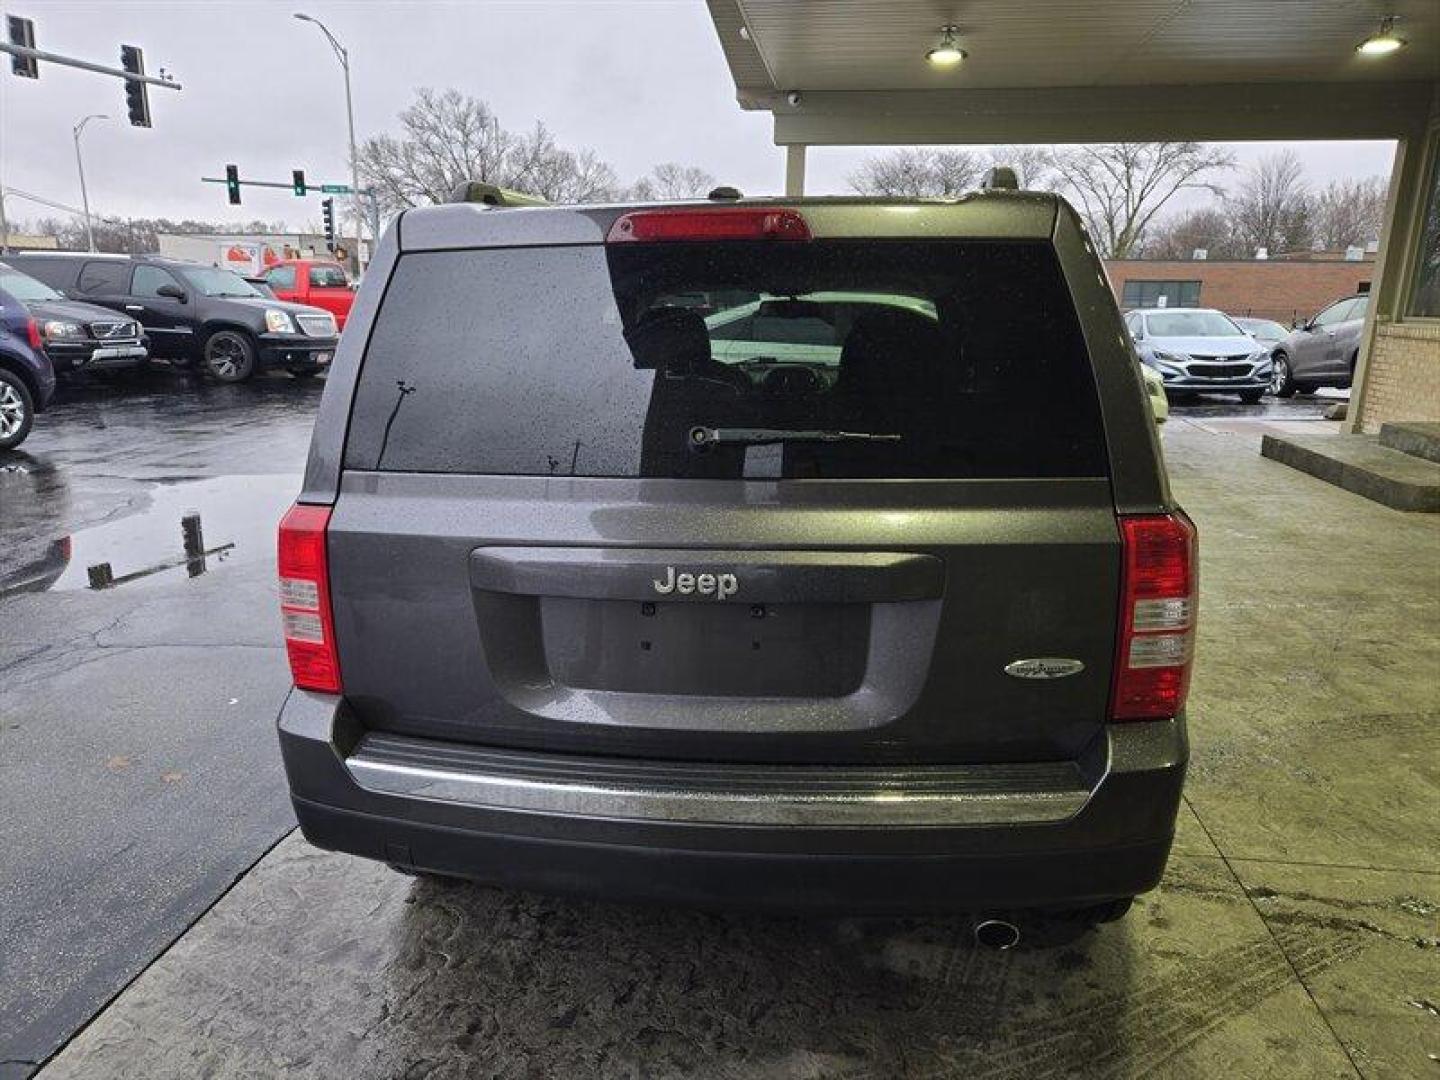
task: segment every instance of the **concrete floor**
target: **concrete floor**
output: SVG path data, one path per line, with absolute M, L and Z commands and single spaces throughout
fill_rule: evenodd
M 373 864 L 317 851 L 292 834 L 270 853 L 61 1052 L 41 1077 L 502 1076 L 896 1077 L 919 1076 L 1435 1077 L 1440 1071 L 1440 521 L 1386 509 L 1257 456 L 1260 424 L 1187 421 L 1182 407 L 1165 435 L 1174 484 L 1202 532 L 1202 620 L 1191 716 L 1194 757 L 1177 844 L 1165 882 L 1122 922 L 1082 937 L 1000 954 L 972 948 L 968 920 L 809 920 L 633 907 L 409 880 Z

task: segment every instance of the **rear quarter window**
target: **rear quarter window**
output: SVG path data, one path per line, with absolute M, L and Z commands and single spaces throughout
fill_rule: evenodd
M 1093 373 L 1068 291 L 1051 246 L 1044 242 L 819 240 L 805 243 L 637 244 L 419 252 L 402 255 L 393 273 L 361 367 L 345 454 L 346 468 L 366 470 L 696 479 L 989 478 L 1103 476 L 1108 472 Z M 720 445 L 697 453 L 690 436 L 698 426 L 711 430 L 884 435 L 884 441 L 816 441 L 806 436 L 767 445 Z
M 56 289 L 65 289 L 74 287 L 79 260 L 36 257 L 18 259 L 11 256 L 6 259 L 16 270 L 35 278 Z

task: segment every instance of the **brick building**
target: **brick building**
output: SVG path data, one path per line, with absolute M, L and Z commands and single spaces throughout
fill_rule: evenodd
M 1374 255 L 1369 253 L 1364 260 L 1327 259 L 1221 260 L 1112 260 L 1105 263 L 1112 287 L 1122 308 L 1157 307 L 1159 297 L 1165 297 L 1166 306 L 1198 306 L 1214 308 L 1236 315 L 1270 318 L 1287 326 L 1297 318 L 1312 315 L 1330 302 L 1341 297 L 1369 291 L 1375 270 Z

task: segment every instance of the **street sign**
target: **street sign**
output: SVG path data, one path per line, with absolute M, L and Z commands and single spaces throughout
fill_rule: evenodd
M 335 195 L 336 194 L 345 195 L 352 194 L 352 189 L 349 185 L 337 184 L 323 184 L 319 187 L 323 194 Z

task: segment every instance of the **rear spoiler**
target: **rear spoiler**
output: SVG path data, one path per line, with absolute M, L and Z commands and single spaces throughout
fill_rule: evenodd
M 464 181 L 457 185 L 450 194 L 448 201 L 454 203 L 478 203 L 499 207 L 532 206 L 549 205 L 547 200 L 543 197 L 509 189 L 505 189 L 492 184 L 475 181 Z

